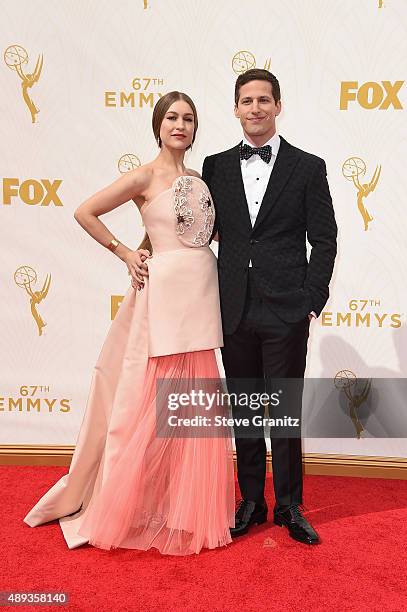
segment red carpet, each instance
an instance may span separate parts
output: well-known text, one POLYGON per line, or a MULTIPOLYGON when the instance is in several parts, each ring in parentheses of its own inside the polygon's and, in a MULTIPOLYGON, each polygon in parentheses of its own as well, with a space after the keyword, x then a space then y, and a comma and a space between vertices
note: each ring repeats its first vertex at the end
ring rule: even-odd
MULTIPOLYGON (((36 501, 68 469, 62 468, 0 466, 0 488, 2 500, 0 590, 68 591, 71 603, 51 609, 83 611, 164 611, 169 610, 196 611, 278 611, 323 612, 366 611, 395 612, 407 610, 407 481, 314 476, 306 476, 304 486, 307 515, 320 534, 323 543, 309 548, 290 539, 286 530, 270 523, 255 528, 228 547, 188 557, 163 557, 156 551, 142 552, 120 549, 108 552, 88 546, 69 551, 57 522, 34 528, 28 527, 21 519, 36 501)), ((268 477, 267 496, 269 506, 273 507, 272 482, 268 477)), ((19 610, 33 610, 35 607, 19 606, 19 610)), ((37 610, 48 610, 52 606, 40 606, 37 610)))

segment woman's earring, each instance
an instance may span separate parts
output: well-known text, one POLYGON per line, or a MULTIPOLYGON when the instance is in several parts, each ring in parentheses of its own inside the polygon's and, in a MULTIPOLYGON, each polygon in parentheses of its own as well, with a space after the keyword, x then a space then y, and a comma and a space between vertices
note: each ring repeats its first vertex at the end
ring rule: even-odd
POLYGON ((157 144, 160 148, 160 138, 158 135, 157 140, 157 144))

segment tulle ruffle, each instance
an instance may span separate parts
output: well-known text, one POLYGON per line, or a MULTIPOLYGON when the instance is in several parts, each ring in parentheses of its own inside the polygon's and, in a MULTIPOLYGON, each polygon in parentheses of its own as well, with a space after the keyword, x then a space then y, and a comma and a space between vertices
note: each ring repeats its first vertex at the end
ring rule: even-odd
POLYGON ((115 548, 158 549, 162 554, 185 555, 199 553, 202 548, 213 548, 226 545, 231 542, 229 528, 234 526, 235 497, 234 491, 233 449, 230 435, 208 435, 204 437, 179 437, 175 434, 164 437, 157 436, 156 419, 157 393, 157 379, 170 379, 176 386, 180 380, 184 391, 195 379, 208 379, 208 385, 213 391, 213 380, 220 378, 214 350, 205 350, 150 358, 148 362, 143 397, 139 405, 134 407, 134 418, 127 424, 133 433, 110 470, 98 493, 92 498, 78 533, 95 546, 107 550, 115 548))

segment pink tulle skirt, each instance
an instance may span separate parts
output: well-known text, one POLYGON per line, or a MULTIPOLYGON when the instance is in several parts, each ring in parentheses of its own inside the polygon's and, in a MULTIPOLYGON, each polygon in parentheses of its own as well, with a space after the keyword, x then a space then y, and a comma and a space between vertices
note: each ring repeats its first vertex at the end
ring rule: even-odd
MULTIPOLYGON (((86 407, 69 470, 39 500, 24 517, 24 522, 32 528, 58 518, 65 541, 70 549, 89 543, 107 550, 114 548, 157 549, 163 554, 184 555, 199 553, 202 548, 214 548, 231 543, 229 528, 234 526, 234 475, 231 431, 207 429, 181 438, 177 428, 162 430, 161 407, 160 379, 170 383, 173 391, 187 392, 195 387, 212 392, 221 384, 214 350, 199 350, 149 358, 149 294, 145 288, 142 292, 128 291, 112 323, 95 366, 86 407)), ((191 404, 187 409, 188 416, 203 412, 191 404)))
POLYGON ((213 380, 220 378, 214 349, 194 352, 148 358, 142 401, 135 407, 132 419, 128 424, 131 435, 109 471, 99 491, 93 496, 78 532, 94 546, 106 549, 121 547, 145 550, 154 547, 163 554, 184 555, 198 553, 202 549, 223 546, 231 542, 229 528, 234 526, 234 491, 233 449, 230 435, 221 434, 186 437, 176 435, 156 436, 157 380, 185 381, 183 390, 195 380, 208 379, 208 388, 213 389, 213 380))

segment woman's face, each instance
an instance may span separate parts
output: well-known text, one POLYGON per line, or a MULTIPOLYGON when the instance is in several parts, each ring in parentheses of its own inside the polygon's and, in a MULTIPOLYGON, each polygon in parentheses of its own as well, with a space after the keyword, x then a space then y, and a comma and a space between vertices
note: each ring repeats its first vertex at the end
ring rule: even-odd
POLYGON ((161 124, 160 131, 160 137, 163 145, 172 148, 184 150, 191 145, 194 133, 194 128, 195 124, 193 111, 189 104, 183 100, 177 100, 168 109, 161 124))

